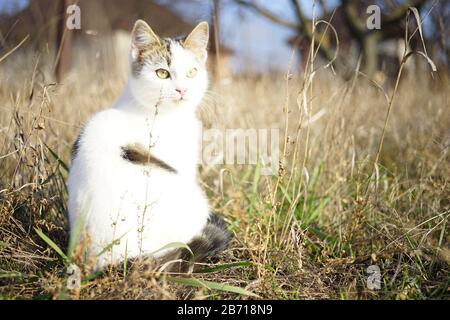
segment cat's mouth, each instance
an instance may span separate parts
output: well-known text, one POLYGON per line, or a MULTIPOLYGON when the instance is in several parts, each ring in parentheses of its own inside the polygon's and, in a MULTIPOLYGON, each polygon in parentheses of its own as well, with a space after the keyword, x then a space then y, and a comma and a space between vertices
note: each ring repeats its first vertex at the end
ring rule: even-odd
POLYGON ((174 101, 177 103, 185 102, 187 100, 186 97, 187 96, 179 96, 175 98, 174 97, 174 101))

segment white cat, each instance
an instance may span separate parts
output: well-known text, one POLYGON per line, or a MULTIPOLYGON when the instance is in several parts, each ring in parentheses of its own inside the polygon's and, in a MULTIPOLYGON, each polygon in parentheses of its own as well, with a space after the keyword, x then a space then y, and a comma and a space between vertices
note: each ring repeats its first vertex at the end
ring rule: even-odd
POLYGON ((80 223, 84 225, 90 237, 90 255, 98 256, 97 265, 100 269, 109 264, 116 264, 124 259, 150 255, 157 257, 167 254, 168 250, 157 251, 170 243, 177 242, 188 243, 200 259, 209 256, 227 245, 229 238, 225 223, 215 215, 211 215, 207 200, 197 181, 197 170, 201 124, 194 113, 208 86, 206 65, 208 36, 208 23, 199 23, 185 39, 165 39, 158 37, 144 21, 138 19, 132 32, 129 80, 123 94, 111 108, 98 113, 86 124, 74 146, 73 159, 68 181, 69 199, 69 216, 71 231, 80 223))

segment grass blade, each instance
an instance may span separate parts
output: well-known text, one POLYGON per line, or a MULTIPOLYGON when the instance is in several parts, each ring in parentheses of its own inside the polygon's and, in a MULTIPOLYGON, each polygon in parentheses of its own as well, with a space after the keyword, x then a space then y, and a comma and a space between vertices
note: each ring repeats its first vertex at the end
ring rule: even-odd
POLYGON ((172 242, 155 251, 150 254, 153 255, 159 252, 169 249, 176 249, 183 248, 188 250, 192 256, 194 255, 192 251, 188 245, 184 243, 180 242, 172 242))
POLYGON ((166 278, 171 282, 175 283, 194 287, 205 288, 212 290, 215 290, 229 292, 247 296, 255 297, 259 297, 257 295, 242 288, 226 284, 209 281, 202 280, 194 278, 187 278, 171 277, 166 278))
POLYGON ((57 154, 57 153, 52 150, 48 145, 44 143, 45 146, 49 151, 55 159, 63 168, 68 174, 69 171, 69 167, 57 154))
POLYGON ((42 240, 48 244, 53 250, 61 256, 66 263, 69 263, 70 261, 69 259, 54 241, 49 238, 48 236, 43 233, 41 229, 35 228, 34 229, 39 236, 40 236, 42 240))
POLYGON ((248 267, 253 265, 251 262, 247 261, 243 261, 239 262, 223 264, 211 267, 206 267, 200 270, 196 271, 198 273, 210 273, 221 272, 221 271, 233 268, 248 267))
POLYGON ((120 243, 120 239, 122 239, 126 234, 126 233, 124 234, 118 238, 113 240, 107 245, 105 246, 101 252, 96 255, 96 257, 100 257, 102 255, 106 252, 110 250, 114 245, 118 245, 120 243))

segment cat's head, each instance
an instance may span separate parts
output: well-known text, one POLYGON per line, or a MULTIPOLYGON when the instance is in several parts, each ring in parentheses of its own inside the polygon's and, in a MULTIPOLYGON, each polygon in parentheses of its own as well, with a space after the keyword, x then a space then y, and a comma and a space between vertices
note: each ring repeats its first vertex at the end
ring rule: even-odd
POLYGON ((134 97, 142 105, 157 106, 160 110, 190 106, 196 106, 201 100, 208 86, 208 80, 206 67, 207 51, 209 32, 208 24, 204 22, 199 23, 187 37, 178 39, 160 38, 143 20, 138 20, 135 24, 132 34, 130 61, 130 88, 134 97))

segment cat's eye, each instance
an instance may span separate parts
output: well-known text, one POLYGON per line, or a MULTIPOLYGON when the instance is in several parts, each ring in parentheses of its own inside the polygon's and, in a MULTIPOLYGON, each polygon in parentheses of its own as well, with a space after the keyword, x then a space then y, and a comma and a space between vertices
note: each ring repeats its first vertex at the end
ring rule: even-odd
POLYGON ((190 78, 194 78, 196 76, 197 72, 197 68, 194 68, 190 69, 187 73, 187 77, 190 78))
POLYGON ((156 72, 157 76, 162 79, 166 79, 169 78, 170 74, 169 71, 168 71, 164 69, 157 69, 156 72))

